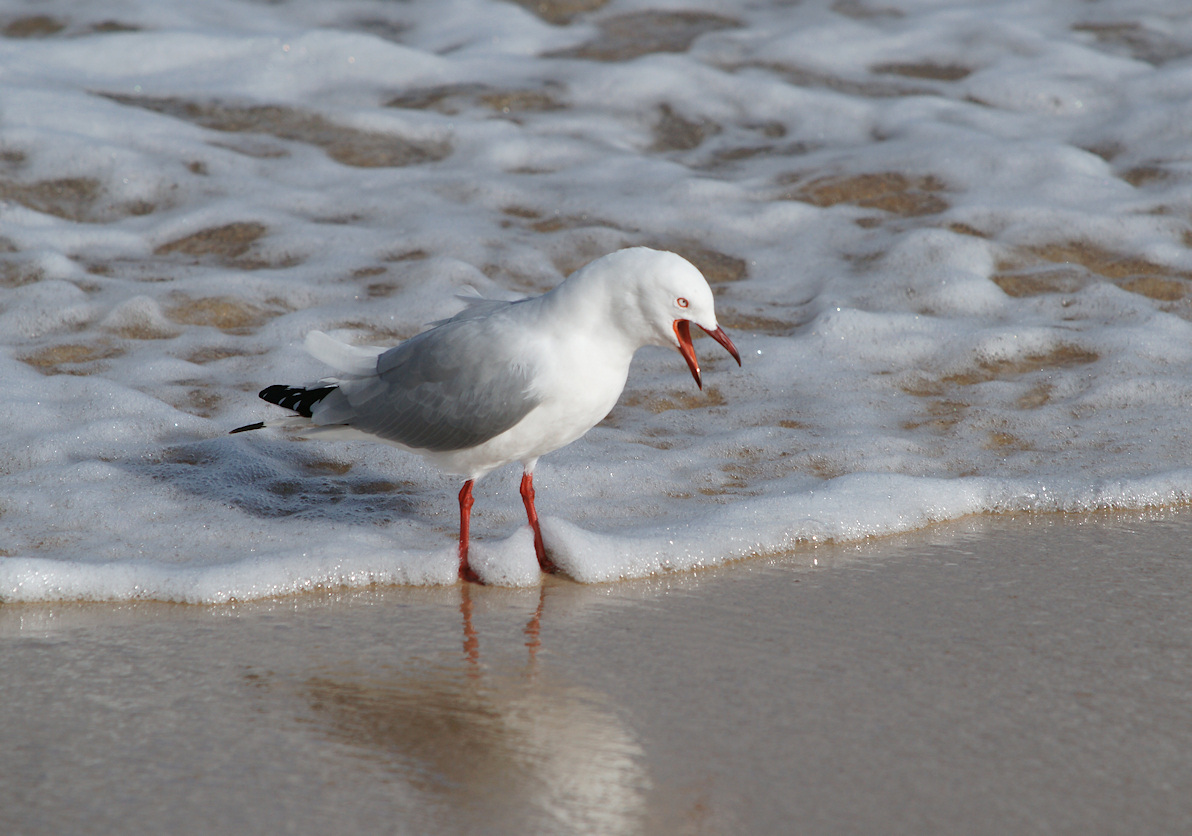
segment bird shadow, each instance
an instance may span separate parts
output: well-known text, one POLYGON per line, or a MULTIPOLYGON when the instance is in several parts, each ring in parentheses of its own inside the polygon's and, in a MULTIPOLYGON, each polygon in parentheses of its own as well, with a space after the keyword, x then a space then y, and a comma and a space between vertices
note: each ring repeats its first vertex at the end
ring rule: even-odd
POLYGON ((389 478, 363 463, 321 457, 315 445, 297 444, 291 440, 260 439, 247 443, 223 438, 215 438, 171 444, 134 458, 113 462, 122 469, 206 501, 233 507, 251 516, 264 519, 291 518, 361 525, 386 525, 399 519, 420 516, 431 512, 431 503, 422 498, 426 487, 413 481, 389 478))

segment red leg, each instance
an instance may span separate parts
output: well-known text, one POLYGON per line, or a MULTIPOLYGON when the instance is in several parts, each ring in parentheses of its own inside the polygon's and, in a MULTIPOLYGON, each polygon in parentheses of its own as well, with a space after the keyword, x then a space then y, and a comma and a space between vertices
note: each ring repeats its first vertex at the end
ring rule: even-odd
POLYGON ((460 515, 459 557, 459 578, 465 581, 479 583, 480 579, 470 567, 468 561, 468 549, 470 525, 470 515, 473 504, 473 480, 467 480, 459 493, 460 515))
POLYGON ((535 495, 532 480, 532 473, 526 470, 523 474, 520 488, 528 519, 533 532, 535 551, 541 570, 548 573, 553 573, 557 570, 553 563, 546 555, 534 501, 535 495))

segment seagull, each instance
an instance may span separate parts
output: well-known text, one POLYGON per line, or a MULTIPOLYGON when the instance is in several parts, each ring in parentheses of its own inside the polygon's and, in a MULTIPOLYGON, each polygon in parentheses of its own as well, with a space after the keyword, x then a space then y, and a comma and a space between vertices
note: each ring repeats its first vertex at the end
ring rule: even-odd
POLYGON ((339 373, 305 386, 270 385, 258 397, 297 413, 281 421, 255 423, 230 431, 236 433, 272 426, 299 426, 308 437, 376 440, 416 453, 446 472, 466 479, 460 491, 459 579, 481 582, 467 561, 474 482, 512 461, 522 463, 521 493, 542 572, 556 571, 544 548, 535 503, 533 472, 539 457, 579 439, 611 411, 625 386, 632 358, 639 348, 654 345, 678 348, 700 389, 703 381, 689 330, 692 322, 725 348, 740 366, 740 353, 716 320, 712 290, 698 269, 676 253, 635 246, 595 259, 545 294, 511 302, 466 297, 466 309, 392 348, 350 346, 316 330, 305 338, 307 352, 339 373))

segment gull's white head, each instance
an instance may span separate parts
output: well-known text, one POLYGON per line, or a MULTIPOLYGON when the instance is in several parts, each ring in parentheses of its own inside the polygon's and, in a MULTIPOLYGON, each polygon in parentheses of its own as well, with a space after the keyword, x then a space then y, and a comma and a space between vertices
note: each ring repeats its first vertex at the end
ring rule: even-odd
POLYGON ((675 253, 636 246, 610 254, 586 266, 576 277, 585 276, 603 285, 611 303, 610 315, 622 330, 640 345, 672 346, 678 349, 686 361, 697 384, 702 387, 700 370, 690 336, 690 324, 694 323, 724 347, 740 363, 740 355, 731 340, 717 323, 712 292, 706 280, 695 266, 675 253))

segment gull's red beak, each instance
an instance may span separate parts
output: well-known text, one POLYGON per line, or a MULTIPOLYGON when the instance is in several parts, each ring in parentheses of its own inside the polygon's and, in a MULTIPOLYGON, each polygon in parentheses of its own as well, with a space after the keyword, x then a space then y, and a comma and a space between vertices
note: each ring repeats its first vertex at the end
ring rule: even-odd
MULTIPOLYGON (((679 345, 679 350, 687 364, 698 386, 702 391, 702 384, 699 364, 692 343, 690 332, 690 320, 674 320, 673 326, 679 345)), ((740 367, 741 359, 738 350, 723 329, 718 327, 713 331, 709 331, 700 326, 702 330, 724 347, 737 362, 740 367)))

